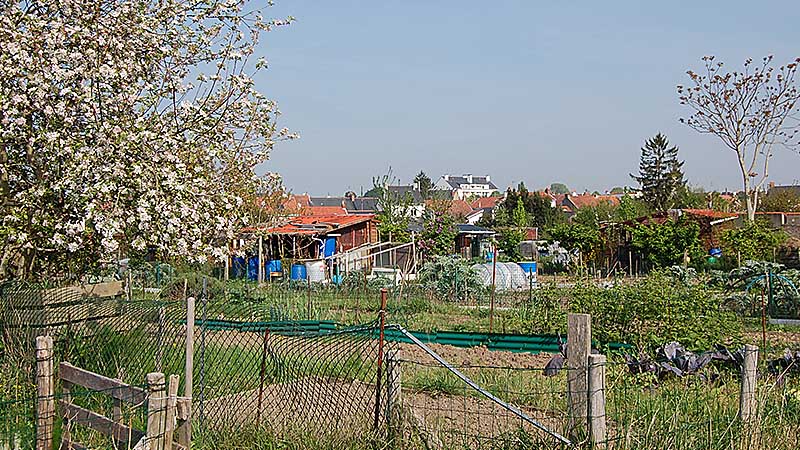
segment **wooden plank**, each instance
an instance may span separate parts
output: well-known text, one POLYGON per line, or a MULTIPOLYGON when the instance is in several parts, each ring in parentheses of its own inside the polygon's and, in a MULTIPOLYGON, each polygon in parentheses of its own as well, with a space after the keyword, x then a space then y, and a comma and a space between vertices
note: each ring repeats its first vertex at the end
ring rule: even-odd
POLYGON ((113 299, 100 301, 89 299, 61 306, 49 306, 42 309, 10 309, 5 312, 5 323, 35 327, 40 326, 50 326, 120 315, 122 310, 122 306, 118 299, 113 299))
POLYGON ((63 412, 63 416, 72 422, 92 429, 112 438, 114 440, 120 442, 137 442, 144 436, 143 432, 115 422, 108 418, 94 412, 68 402, 61 400, 60 405, 63 412))
POLYGON ((73 383, 71 384, 82 386, 93 390, 102 391, 113 398, 137 405, 143 404, 147 396, 146 391, 140 388, 134 387, 113 379, 74 366, 66 362, 59 363, 59 379, 73 383))

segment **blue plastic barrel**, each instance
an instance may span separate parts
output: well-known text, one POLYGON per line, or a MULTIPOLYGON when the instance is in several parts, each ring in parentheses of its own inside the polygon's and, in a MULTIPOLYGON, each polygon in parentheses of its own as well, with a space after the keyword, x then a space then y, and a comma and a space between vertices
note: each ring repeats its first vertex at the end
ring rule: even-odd
POLYGON ((267 273, 283 272, 282 271, 282 265, 281 260, 268 260, 267 263, 266 269, 267 273))
POLYGON ((336 246, 336 237, 327 237, 324 244, 323 255, 324 258, 329 258, 335 254, 336 246))
POLYGON ((291 271, 290 278, 293 280, 303 280, 307 278, 307 273, 305 265, 301 263, 296 263, 291 266, 291 271))
POLYGON ((537 268, 537 263, 535 262, 518 262, 517 264, 522 268, 525 273, 529 275, 532 274, 536 274, 537 268))

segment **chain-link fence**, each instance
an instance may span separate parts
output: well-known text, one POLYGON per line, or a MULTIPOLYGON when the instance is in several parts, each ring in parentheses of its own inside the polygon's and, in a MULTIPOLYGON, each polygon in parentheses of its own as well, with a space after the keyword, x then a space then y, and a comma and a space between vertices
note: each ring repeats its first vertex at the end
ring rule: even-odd
MULTIPOLYGON (((545 370, 551 355, 491 351, 484 347, 459 348, 435 343, 427 346, 396 338, 399 326, 386 326, 386 340, 381 337, 379 293, 373 289, 322 289, 288 285, 259 291, 245 285, 223 286, 200 279, 198 283, 175 283, 162 287, 160 297, 150 291, 110 287, 110 291, 74 292, 64 287, 13 286, 2 291, 3 338, 0 371, 0 447, 34 449, 37 437, 37 416, 43 396, 37 390, 38 358, 34 346, 35 335, 50 335, 54 338, 52 358, 54 377, 53 401, 55 418, 50 434, 56 443, 62 441, 68 423, 70 440, 92 448, 133 448, 135 438, 153 428, 162 437, 174 426, 175 439, 187 429, 179 427, 191 398, 190 430, 193 448, 248 448, 266 442, 290 442, 306 448, 390 446, 396 448, 559 448, 567 446, 555 433, 580 446, 588 441, 570 422, 567 371, 545 370), (89 387, 64 382, 63 362, 121 384, 89 387), (161 382, 147 383, 151 372, 167 374, 161 382), (180 376, 171 396, 169 378, 172 373, 180 376), (145 392, 125 397, 136 401, 120 401, 121 392, 145 392), (86 423, 105 426, 107 432, 97 431, 86 423), (112 423, 85 415, 88 410, 112 423), (153 413, 163 425, 151 425, 153 413), (187 372, 187 353, 194 356, 187 372), (422 347, 434 350, 438 359, 422 347)), ((620 356, 607 355, 605 392, 606 444, 610 448, 720 449, 749 444, 778 449, 798 448, 800 429, 800 387, 796 378, 761 374, 756 390, 756 413, 746 424, 739 418, 740 376, 735 369, 718 370, 703 377, 663 378, 631 373, 620 356)), ((415 292, 390 290, 386 308, 389 322, 420 324, 420 317, 448 312, 414 304, 415 292)))

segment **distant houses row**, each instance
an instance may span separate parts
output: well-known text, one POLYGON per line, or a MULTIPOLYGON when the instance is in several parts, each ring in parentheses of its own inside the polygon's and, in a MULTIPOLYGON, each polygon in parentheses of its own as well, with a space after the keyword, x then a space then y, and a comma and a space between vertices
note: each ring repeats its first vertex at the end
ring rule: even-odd
MULTIPOLYGON (((393 243, 390 236, 379 236, 378 218, 385 203, 377 196, 360 196, 349 192, 337 197, 302 194, 289 195, 275 210, 269 221, 243 230, 233 245, 234 253, 245 253, 259 261, 258 280, 265 280, 277 275, 288 276, 288 268, 275 271, 274 261, 288 260, 300 264, 312 264, 314 268, 322 266, 328 281, 354 270, 374 270, 381 267, 395 268, 401 274, 415 273, 418 262, 414 243, 393 243)), ((457 253, 467 258, 484 257, 496 232, 478 225, 482 218, 493 216, 505 198, 488 176, 459 175, 443 175, 427 193, 412 185, 384 186, 389 196, 404 199, 412 233, 421 231, 421 220, 427 210, 445 208, 458 224, 458 234, 454 246, 457 253)), ((701 237, 707 249, 718 245, 720 231, 742 220, 738 213, 727 213, 706 209, 683 209, 641 218, 627 224, 660 222, 679 216, 687 217, 701 225, 701 237)), ((627 193, 613 194, 558 194, 545 190, 530 193, 548 199, 551 205, 570 219, 581 209, 606 204, 616 207, 627 193)), ((611 237, 608 241, 615 244, 602 251, 610 264, 618 260, 631 271, 633 266, 628 229, 620 224, 610 223, 601 225, 601 232, 611 237)), ((791 235, 800 238, 800 213, 776 213, 760 213, 775 226, 786 230, 791 235)), ((535 258, 538 249, 539 229, 529 228, 520 249, 524 257, 535 258)), ((226 272, 233 263, 230 259, 226 272)))

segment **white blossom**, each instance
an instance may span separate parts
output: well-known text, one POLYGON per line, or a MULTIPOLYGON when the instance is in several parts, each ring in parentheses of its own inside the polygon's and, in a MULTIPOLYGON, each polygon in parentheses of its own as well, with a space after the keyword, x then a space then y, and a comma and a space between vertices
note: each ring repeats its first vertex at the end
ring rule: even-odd
POLYGON ((1 207, 0 239, 3 243, 0 278, 15 275, 22 262, 36 253, 36 260, 59 268, 58 257, 78 252, 96 260, 116 257, 118 249, 142 251, 151 245, 166 256, 198 262, 223 256, 228 237, 245 222, 244 199, 260 188, 254 169, 267 160, 275 142, 295 137, 287 129, 277 127, 278 106, 254 88, 253 73, 265 65, 248 64, 248 55, 253 54, 259 31, 268 30, 276 21, 267 22, 244 0, 199 0, 190 4, 177 0, 146 2, 136 0, 66 0, 38 2, 34 9, 25 0, 0 7, 0 149, 0 192, 6 201, 1 207))

